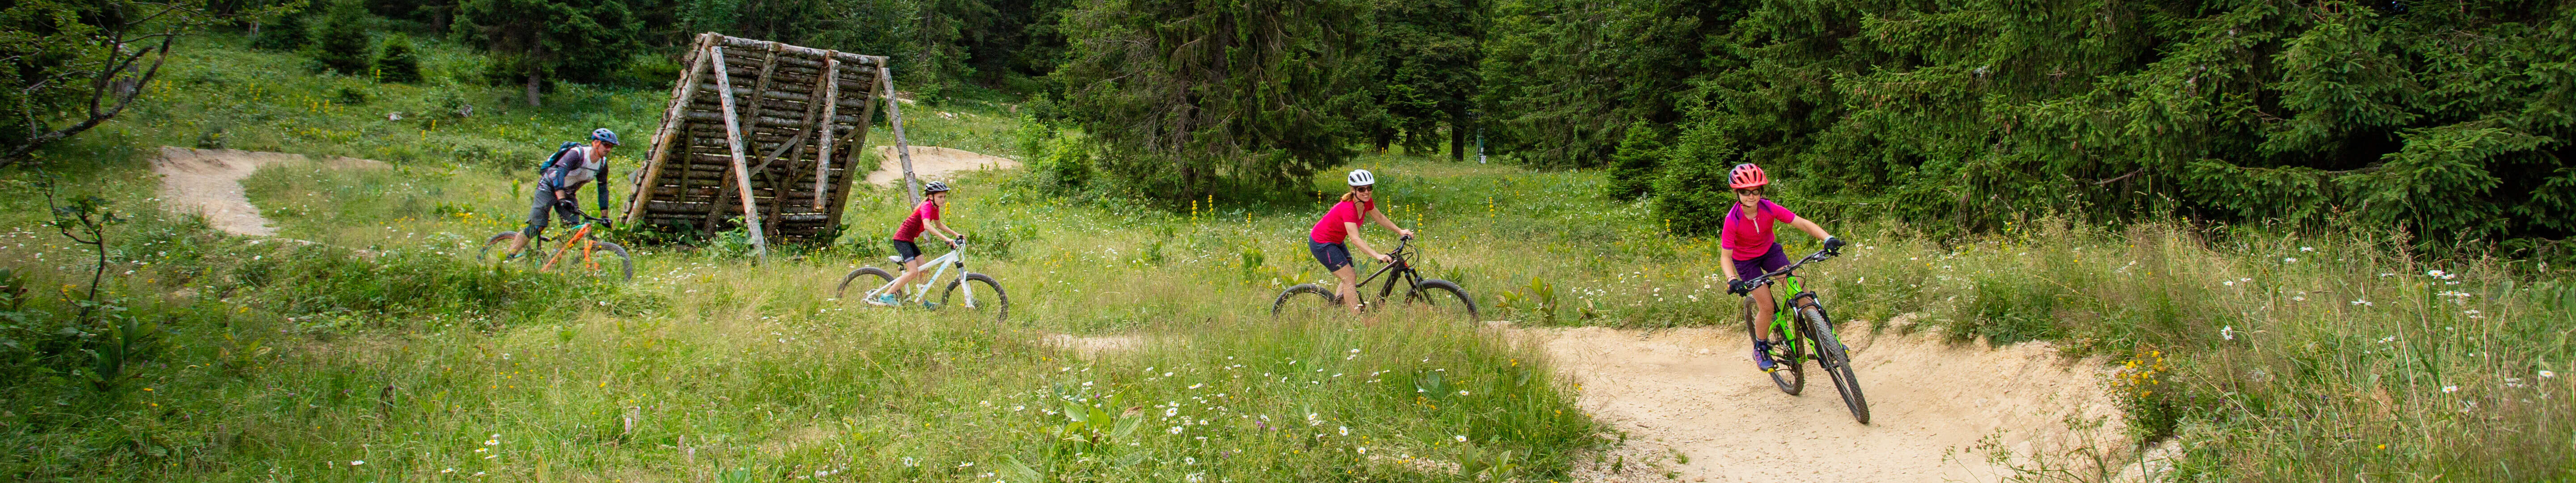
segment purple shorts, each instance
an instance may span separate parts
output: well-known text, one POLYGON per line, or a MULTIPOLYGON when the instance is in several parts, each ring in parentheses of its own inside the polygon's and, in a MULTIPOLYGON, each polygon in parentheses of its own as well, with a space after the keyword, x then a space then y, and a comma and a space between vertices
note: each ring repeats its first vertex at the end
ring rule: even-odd
POLYGON ((1765 254, 1749 260, 1731 260, 1735 265, 1739 279, 1748 279, 1790 265, 1790 261, 1786 256, 1782 246, 1775 242, 1765 254))

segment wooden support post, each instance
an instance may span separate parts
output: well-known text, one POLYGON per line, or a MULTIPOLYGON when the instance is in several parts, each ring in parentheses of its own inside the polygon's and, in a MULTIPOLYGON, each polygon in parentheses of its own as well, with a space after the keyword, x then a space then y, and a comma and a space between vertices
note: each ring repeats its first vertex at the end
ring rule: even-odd
MULTIPOLYGON (((823 88, 822 136, 819 140, 818 153, 816 157, 815 186, 812 199, 814 211, 827 212, 826 202, 827 194, 832 188, 828 175, 832 162, 834 142, 838 136, 833 120, 836 114, 839 81, 838 70, 839 63, 837 51, 826 51, 822 76, 823 88)), ((861 119, 859 129, 864 129, 869 120, 861 119)))
MULTIPOLYGON (((630 224, 637 223, 648 209, 665 163, 669 161, 668 152, 676 149, 672 143, 679 133, 685 131, 685 110, 694 101, 700 76, 709 69, 709 59, 704 50, 713 43, 715 34, 707 33, 699 36, 696 49, 691 51, 691 67, 673 92, 673 100, 666 109, 663 124, 649 143, 649 160, 630 191, 630 202, 620 222, 630 224)), ((684 198, 687 170, 683 169, 681 187, 684 198)))
MULTIPOLYGON (((721 107, 724 113, 726 131, 731 160, 730 170, 734 173, 735 183, 740 199, 750 243, 760 262, 766 262, 765 238, 751 189, 746 160, 742 129, 739 124, 729 78, 720 46, 710 46, 708 52, 714 67, 719 88, 724 95, 719 96, 721 107)), ((721 200, 714 205, 721 207, 721 200)))
POLYGON ((900 101, 891 83, 891 69, 880 65, 879 76, 883 89, 889 116, 891 130, 895 138, 895 145, 904 173, 904 177, 908 195, 908 206, 918 206, 922 199, 920 187, 914 173, 901 121, 899 105, 900 101))
MULTIPOLYGON (((868 134, 872 129, 875 101, 879 83, 872 79, 865 83, 861 116, 849 135, 852 139, 846 144, 851 147, 841 156, 846 160, 863 159, 866 152, 868 134)), ((856 162, 846 162, 841 176, 833 184, 835 191, 827 211, 827 219, 837 224, 856 180, 863 179, 864 175, 873 170, 861 171, 856 162)), ((873 58, 875 65, 881 66, 885 64, 885 58, 873 58)), ((876 74, 882 75, 882 70, 877 70, 876 74)))

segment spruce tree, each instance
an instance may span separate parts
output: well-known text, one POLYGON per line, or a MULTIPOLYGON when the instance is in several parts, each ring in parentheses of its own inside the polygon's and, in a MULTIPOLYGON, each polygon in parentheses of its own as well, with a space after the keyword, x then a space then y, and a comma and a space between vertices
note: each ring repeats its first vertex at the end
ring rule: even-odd
POLYGON ((453 29, 458 36, 497 55, 491 74, 497 80, 524 85, 529 105, 539 105, 542 86, 554 78, 588 83, 608 79, 626 66, 628 59, 640 52, 641 24, 621 0, 467 0, 460 5, 453 29))
POLYGON ((387 38, 383 43, 381 56, 377 61, 381 79, 387 82, 416 83, 422 80, 418 56, 412 43, 407 36, 394 35, 387 38))
POLYGON ((368 34, 370 19, 359 0, 338 0, 330 5, 321 23, 313 27, 313 57, 327 70, 348 75, 368 75, 374 59, 368 34))

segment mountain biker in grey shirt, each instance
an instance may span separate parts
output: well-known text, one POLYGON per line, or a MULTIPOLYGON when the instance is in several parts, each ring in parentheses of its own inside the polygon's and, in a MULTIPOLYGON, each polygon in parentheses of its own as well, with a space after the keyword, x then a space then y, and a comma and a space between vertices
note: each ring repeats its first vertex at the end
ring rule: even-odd
POLYGON ((608 177, 605 161, 613 148, 619 144, 616 134, 609 129, 601 128, 593 130, 588 145, 568 148, 553 163, 540 170, 526 226, 522 231, 522 236, 511 244, 510 253, 517 253, 530 241, 540 236, 549 224, 549 210, 553 211, 553 218, 561 218, 567 223, 577 224, 582 220, 574 198, 581 185, 597 182, 595 190, 598 217, 605 219, 609 203, 606 183, 601 181, 608 177))

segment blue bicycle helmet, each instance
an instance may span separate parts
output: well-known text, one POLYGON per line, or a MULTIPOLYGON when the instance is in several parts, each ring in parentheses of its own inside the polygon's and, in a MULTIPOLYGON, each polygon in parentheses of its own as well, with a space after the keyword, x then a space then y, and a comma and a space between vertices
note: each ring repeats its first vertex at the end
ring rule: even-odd
POLYGON ((590 139, 593 140, 604 142, 613 147, 620 144, 617 135, 612 131, 606 128, 597 128, 591 134, 590 139))

